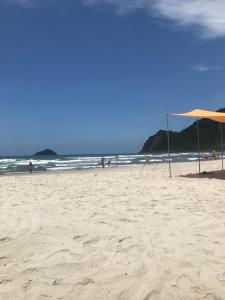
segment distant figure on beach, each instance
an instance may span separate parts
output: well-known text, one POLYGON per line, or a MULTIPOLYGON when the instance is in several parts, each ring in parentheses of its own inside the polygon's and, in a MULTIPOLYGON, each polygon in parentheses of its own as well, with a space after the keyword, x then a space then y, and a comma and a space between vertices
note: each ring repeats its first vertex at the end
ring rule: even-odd
POLYGON ((117 166, 118 164, 118 155, 115 155, 116 163, 117 166))
POLYGON ((207 154, 206 153, 203 157, 203 159, 208 160, 208 158, 209 158, 207 154))
POLYGON ((103 157, 101 159, 101 163, 103 169, 105 166, 105 158, 103 157))
POLYGON ((149 164, 150 163, 150 159, 149 156, 146 156, 146 164, 149 164))
POLYGON ((112 166, 111 165, 111 160, 109 158, 108 163, 108 167, 112 166))
POLYGON ((213 150, 212 153, 212 158, 216 160, 217 158, 217 156, 215 150, 213 150))
POLYGON ((29 172, 32 173, 33 169, 33 165, 31 161, 30 160, 29 167, 29 172))

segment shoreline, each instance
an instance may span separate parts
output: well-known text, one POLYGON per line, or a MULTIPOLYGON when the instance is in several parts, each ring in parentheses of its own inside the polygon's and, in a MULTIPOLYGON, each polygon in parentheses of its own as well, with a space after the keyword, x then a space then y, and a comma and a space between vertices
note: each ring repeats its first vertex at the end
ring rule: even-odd
MULTIPOLYGON (((0 177, 7 176, 25 176, 40 175, 61 174, 66 174, 90 172, 97 172, 101 170, 103 171, 110 170, 121 170, 130 168, 134 169, 138 169, 139 168, 141 170, 152 166, 155 170, 158 166, 162 166, 165 168, 169 166, 168 162, 151 162, 148 164, 145 163, 141 164, 119 165, 111 165, 110 167, 106 166, 105 167, 105 168, 100 167, 96 167, 76 169, 52 170, 34 171, 30 174, 29 171, 25 172, 4 172, 6 173, 0 172, 0 177)), ((171 162, 171 166, 173 169, 173 165, 174 166, 176 170, 176 165, 186 164, 190 166, 196 164, 194 165, 199 164, 197 160, 191 160, 187 161, 175 161, 171 162)), ((212 160, 214 159, 210 160, 201 160, 201 165, 217 165, 221 164, 221 159, 212 160)), ((213 171, 215 171, 214 168, 213 171)))
MULTIPOLYGON (((41 158, 33 160, 28 157, 21 158, 17 157, 11 158, 4 158, 0 159, 0 169, 1 175, 4 174, 8 175, 12 173, 19 174, 26 174, 29 170, 29 165, 32 161, 33 168, 33 172, 48 172, 72 170, 73 171, 85 170, 94 169, 101 169, 101 164, 102 162, 100 157, 91 156, 75 157, 77 156, 68 157, 64 157, 58 156, 57 158, 53 158, 49 156, 50 157, 41 158)), ((140 155, 133 154, 121 155, 117 157, 111 156, 105 156, 105 165, 106 169, 110 164, 110 167, 117 167, 142 166, 146 163, 147 159, 151 165, 166 164, 168 163, 168 154, 164 153, 164 154, 140 155)), ((187 162, 194 162, 198 161, 198 153, 171 153, 171 161, 173 164, 187 162)), ((209 161, 213 159, 204 159, 204 157, 201 157, 201 161, 209 161)))

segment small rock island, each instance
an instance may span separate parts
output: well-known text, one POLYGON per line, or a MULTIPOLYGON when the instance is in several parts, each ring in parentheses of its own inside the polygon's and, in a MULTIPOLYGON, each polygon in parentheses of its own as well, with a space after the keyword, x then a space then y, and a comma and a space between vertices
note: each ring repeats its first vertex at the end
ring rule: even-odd
POLYGON ((47 149, 43 150, 34 154, 33 156, 54 156, 58 155, 56 152, 50 149, 47 149))

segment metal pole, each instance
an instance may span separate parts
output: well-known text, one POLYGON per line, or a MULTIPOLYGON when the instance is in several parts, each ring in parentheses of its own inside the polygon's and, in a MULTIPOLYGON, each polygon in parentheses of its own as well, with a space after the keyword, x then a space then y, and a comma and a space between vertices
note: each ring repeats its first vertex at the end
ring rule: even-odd
POLYGON ((171 169, 171 165, 170 156, 171 158, 170 151, 170 140, 169 125, 169 114, 166 114, 167 120, 167 133, 168 149, 168 157, 169 171, 169 175, 171 179, 172 176, 171 169))
POLYGON ((220 129, 221 143, 221 152, 222 166, 222 170, 224 170, 224 163, 223 156, 224 152, 223 147, 223 127, 221 122, 220 125, 220 129))
POLYGON ((199 129, 199 120, 197 117, 197 132, 198 146, 198 155, 199 169, 199 173, 201 173, 201 165, 200 158, 201 160, 200 153, 200 144, 199 129))

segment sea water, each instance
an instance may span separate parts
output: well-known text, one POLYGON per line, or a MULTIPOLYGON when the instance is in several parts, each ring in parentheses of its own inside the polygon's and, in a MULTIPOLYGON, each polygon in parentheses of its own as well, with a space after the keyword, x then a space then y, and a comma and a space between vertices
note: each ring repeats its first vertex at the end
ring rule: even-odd
MULTIPOLYGON (((143 165, 146 161, 146 156, 148 156, 150 164, 168 163, 168 154, 164 153, 165 154, 153 154, 149 155, 139 154, 123 154, 117 155, 113 154, 107 155, 72 155, 52 156, 34 157, 30 156, 26 156, 0 157, 0 173, 6 174, 8 173, 17 172, 19 173, 28 172, 29 168, 28 167, 31 160, 34 172, 49 171, 77 170, 89 169, 102 167, 101 162, 101 158, 104 157, 105 161, 105 166, 108 167, 108 163, 110 160, 110 167, 131 166, 143 165)), ((198 153, 172 153, 170 157, 172 162, 178 162, 193 161, 198 160, 198 153)), ((202 153, 202 157, 206 155, 211 155, 208 153, 202 153)))

